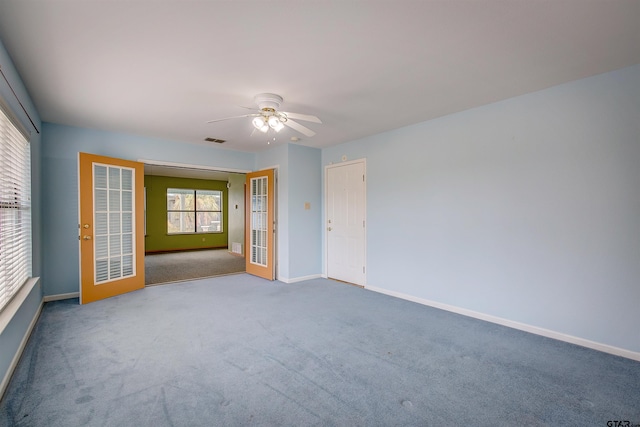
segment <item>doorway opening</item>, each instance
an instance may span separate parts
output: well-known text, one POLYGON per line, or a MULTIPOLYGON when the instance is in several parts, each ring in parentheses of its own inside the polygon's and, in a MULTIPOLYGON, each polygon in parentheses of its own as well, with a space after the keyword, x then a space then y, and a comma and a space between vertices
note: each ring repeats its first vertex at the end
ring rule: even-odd
POLYGON ((224 170, 163 162, 141 160, 145 165, 145 282, 146 286, 245 272, 245 187, 246 171, 224 170))

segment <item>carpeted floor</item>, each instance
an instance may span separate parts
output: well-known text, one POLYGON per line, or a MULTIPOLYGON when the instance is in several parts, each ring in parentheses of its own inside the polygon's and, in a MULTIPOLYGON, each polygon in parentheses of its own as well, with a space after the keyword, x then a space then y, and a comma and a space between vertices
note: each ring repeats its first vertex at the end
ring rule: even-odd
POLYGON ((345 426, 607 426, 610 420, 627 420, 629 425, 640 424, 640 363, 428 307, 324 279, 288 284, 267 281, 245 274, 241 274, 149 288, 80 307, 75 299, 46 303, 0 407, 0 426, 345 426))
POLYGON ((216 249, 212 250, 197 250, 145 255, 145 285, 151 285, 223 275, 245 272, 245 258, 231 254, 227 249, 216 249))

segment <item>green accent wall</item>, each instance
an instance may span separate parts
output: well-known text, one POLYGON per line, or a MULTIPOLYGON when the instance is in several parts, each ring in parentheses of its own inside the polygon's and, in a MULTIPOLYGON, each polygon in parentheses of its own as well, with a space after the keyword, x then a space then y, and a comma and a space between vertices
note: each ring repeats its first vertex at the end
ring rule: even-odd
POLYGON ((228 190, 226 181, 217 181, 159 176, 148 176, 144 178, 146 193, 146 223, 145 252, 151 252, 192 249, 228 247, 228 190), (222 209, 223 213, 223 232, 217 233, 177 234, 167 235, 167 207, 166 196, 167 188, 175 188, 217 190, 222 191, 223 195, 222 209))

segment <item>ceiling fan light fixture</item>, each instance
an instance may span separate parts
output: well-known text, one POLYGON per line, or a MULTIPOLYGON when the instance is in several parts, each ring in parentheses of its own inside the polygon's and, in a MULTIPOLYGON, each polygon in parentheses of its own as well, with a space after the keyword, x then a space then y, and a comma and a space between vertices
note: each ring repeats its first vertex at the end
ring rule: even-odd
POLYGON ((255 117, 252 121, 253 124, 256 129, 261 130, 265 125, 265 121, 263 117, 255 117))
POLYGON ((277 132, 279 132, 284 126, 279 118, 275 116, 271 116, 268 120, 268 125, 277 132))
MULTIPOLYGON (((315 116, 304 114, 279 111, 279 107, 283 101, 282 97, 278 95, 270 93, 262 93, 255 96, 255 101, 259 109, 252 113, 243 115, 208 121, 207 123, 213 123, 231 119, 250 117, 254 129, 266 134, 272 129, 276 132, 280 132, 286 126, 308 137, 313 137, 316 133, 312 130, 298 123, 297 120, 309 121, 316 123, 323 123, 320 119, 315 116)), ((251 110, 253 108, 246 107, 242 107, 251 110)))
POLYGON ((280 123, 279 119, 275 116, 271 116, 268 120, 268 123, 270 127, 275 128, 280 123))

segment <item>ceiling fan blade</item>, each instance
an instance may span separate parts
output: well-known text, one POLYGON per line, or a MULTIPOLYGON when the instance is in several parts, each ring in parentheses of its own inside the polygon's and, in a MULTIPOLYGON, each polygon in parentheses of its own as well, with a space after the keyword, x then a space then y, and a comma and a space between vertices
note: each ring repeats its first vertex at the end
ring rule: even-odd
POLYGON ((308 137, 312 137, 317 133, 310 129, 290 119, 282 123, 285 125, 303 134, 308 137))
POLYGON ((253 113, 255 114, 247 114, 243 115, 235 116, 219 119, 212 120, 205 122, 207 123, 211 123, 218 122, 226 120, 240 118, 257 116, 261 114, 253 113))
POLYGON ((281 112, 283 113, 289 118, 297 120, 309 121, 310 122, 318 123, 322 124, 322 121, 317 117, 312 115, 308 115, 296 113, 286 112, 281 112))
POLYGON ((254 111, 260 111, 260 110, 254 107, 250 107, 239 105, 237 106, 240 108, 241 108, 254 111))

